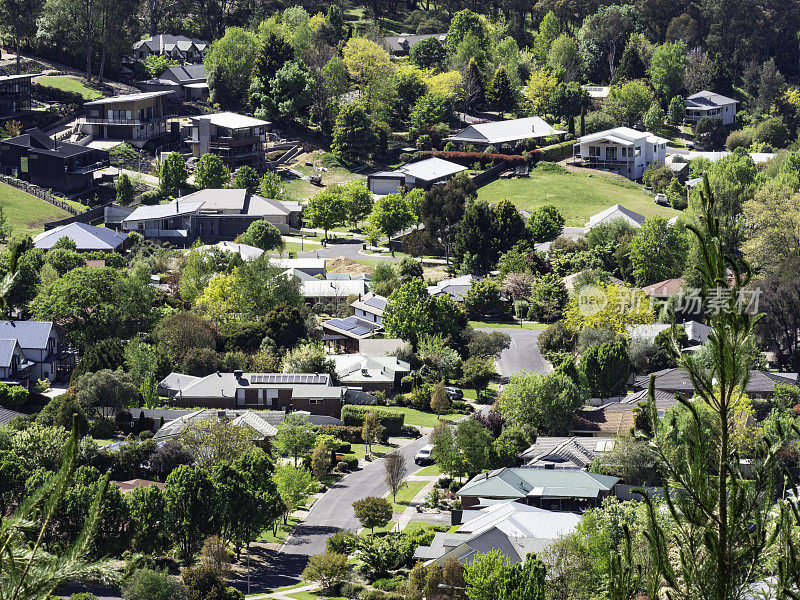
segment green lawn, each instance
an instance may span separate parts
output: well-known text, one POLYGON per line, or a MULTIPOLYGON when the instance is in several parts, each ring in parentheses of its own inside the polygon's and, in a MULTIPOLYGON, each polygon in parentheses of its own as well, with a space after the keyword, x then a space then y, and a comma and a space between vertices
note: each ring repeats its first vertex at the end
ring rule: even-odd
MULTIPOLYGON (((418 410, 410 407, 401 407, 393 406, 386 409, 393 412, 401 412, 405 414, 405 424, 420 427, 435 427, 439 425, 439 420, 435 414, 418 410)), ((447 420, 452 420, 462 416, 459 414, 443 414, 440 418, 447 420)))
POLYGON ((410 522, 404 530, 405 533, 414 533, 421 530, 426 531, 430 530, 440 532, 447 531, 448 527, 443 525, 439 525, 431 523, 419 522, 410 522))
POLYGON ((443 474, 438 464, 431 464, 414 473, 414 475, 425 476, 438 476, 443 474))
POLYGON ((98 446, 103 447, 103 446, 107 446, 113 443, 120 441, 121 440, 110 438, 112 439, 94 439, 98 446))
POLYGON ((278 528, 277 535, 273 535, 272 528, 268 529, 262 532, 257 541, 263 543, 279 543, 283 542, 294 527, 299 521, 299 519, 294 517, 289 517, 286 524, 281 524, 278 528))
MULTIPOLYGON (((388 523, 383 527, 376 527, 374 530, 374 534, 386 533, 392 530, 396 524, 395 520, 388 523)), ((364 532, 369 534, 370 530, 365 528, 364 532)))
MULTIPOLYGON (((308 582, 301 582, 290 586, 286 586, 279 588, 274 589, 273 592, 279 592, 292 590, 301 587, 308 585, 308 582)), ((251 594, 254 595, 263 595, 263 591, 258 594, 251 594)))
POLYGON ((676 210, 655 204, 652 197, 645 194, 641 186, 632 182, 621 181, 609 175, 594 173, 592 177, 584 173, 557 173, 532 169, 529 178, 499 179, 478 190, 478 198, 493 204, 504 198, 510 199, 520 209, 530 211, 545 205, 554 205, 565 218, 567 226, 584 226, 590 217, 617 203, 644 216, 662 215, 668 218, 680 214, 676 210))
MULTIPOLYGON (((324 596, 317 592, 301 591, 290 594, 286 594, 291 598, 298 600, 348 600, 343 597, 337 596, 324 596)), ((305 582, 304 585, 308 585, 305 582)))
POLYGON ((22 230, 33 234, 41 232, 45 223, 62 219, 71 216, 67 212, 34 196, 28 194, 14 187, 0 183, 0 201, 6 220, 13 230, 22 230))
MULTIPOLYGON (((402 512, 410 503, 416 495, 427 483, 426 481, 406 481, 404 485, 397 492, 396 500, 392 506, 393 512, 402 512)), ((388 498, 391 500, 391 493, 388 498)))
POLYGON ((534 322, 530 321, 516 322, 500 322, 478 321, 469 321, 468 324, 474 328, 503 328, 526 329, 547 329, 548 324, 534 322))
POLYGON ((81 81, 69 77, 61 76, 42 76, 36 81, 41 85, 55 88, 61 90, 81 94, 85 100, 93 100, 102 97, 102 93, 89 87, 81 81))
MULTIPOLYGON (((352 457, 354 456, 360 459, 364 458, 365 454, 366 446, 365 444, 351 444, 351 452, 343 455, 345 457, 352 457)), ((377 444, 372 444, 371 449, 372 455, 382 457, 394 450, 394 447, 377 444)))

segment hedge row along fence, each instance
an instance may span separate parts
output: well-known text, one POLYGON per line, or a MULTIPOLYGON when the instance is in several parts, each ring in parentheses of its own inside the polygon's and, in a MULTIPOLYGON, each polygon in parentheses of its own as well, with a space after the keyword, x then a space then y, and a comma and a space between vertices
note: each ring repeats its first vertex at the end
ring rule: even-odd
POLYGON ((572 155, 573 146, 576 142, 573 140, 547 146, 535 150, 541 154, 540 155, 539 160, 554 162, 565 159, 572 155))
POLYGON ((363 427, 365 413, 374 412, 385 432, 389 436, 398 436, 402 434, 404 424, 405 414, 379 409, 372 406, 350 405, 345 405, 341 411, 341 418, 346 427, 363 427))
POLYGON ((527 156, 474 152, 448 151, 426 151, 420 154, 423 158, 436 157, 467 166, 470 166, 478 161, 482 166, 491 163, 497 164, 504 163, 510 167, 528 164, 534 164, 542 159, 540 149, 532 150, 527 156))

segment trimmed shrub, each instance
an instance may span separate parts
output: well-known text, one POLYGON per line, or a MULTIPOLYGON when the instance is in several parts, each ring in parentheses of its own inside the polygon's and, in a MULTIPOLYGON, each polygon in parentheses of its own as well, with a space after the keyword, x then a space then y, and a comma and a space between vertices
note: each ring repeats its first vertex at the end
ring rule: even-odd
POLYGON ((364 589, 363 585, 356 583, 349 583, 342 584, 341 591, 341 595, 346 598, 351 599, 357 598, 364 589))
POLYGON ((539 154, 538 160, 554 162, 565 159, 572 155, 573 147, 573 141, 566 141, 564 142, 558 143, 543 147, 535 151, 535 152, 539 154))
POLYGON ((116 430, 115 424, 112 420, 104 418, 100 418, 93 421, 89 424, 88 432, 90 436, 96 439, 107 439, 112 437, 116 430))
POLYGON ((539 159, 539 150, 528 153, 528 156, 504 154, 500 154, 489 152, 444 151, 431 151, 418 153, 426 158, 431 157, 436 157, 448 160, 469 167, 477 163, 485 166, 491 163, 505 162, 512 166, 537 162, 539 159))
POLYGON ((378 590, 372 589, 365 589, 359 596, 360 600, 385 600, 388 595, 383 592, 378 590))
POLYGON ((317 428, 319 434, 332 436, 344 442, 351 443, 360 443, 363 441, 361 435, 361 426, 356 426, 322 425, 317 428))
POLYGON ((725 145, 728 150, 733 150, 740 147, 747 149, 752 145, 752 135, 744 130, 737 130, 730 133, 727 137, 725 145))
POLYGON ((349 457, 351 456, 345 456, 341 462, 345 463, 350 471, 357 469, 359 460, 356 456, 349 457))
POLYGON ((326 550, 330 552, 348 555, 354 551, 358 543, 359 537, 352 532, 346 530, 338 531, 326 540, 326 550))
POLYGON ((350 468, 347 462, 345 461, 339 461, 336 466, 337 470, 344 473, 345 472, 349 472, 350 468))
POLYGON ((369 412, 374 412, 376 415, 387 436, 396 436, 402 434, 404 423, 404 414, 383 409, 377 409, 371 406, 347 405, 341 409, 341 418, 346 427, 363 427, 364 415, 369 412))
POLYGON ((466 408, 466 402, 459 400, 453 400, 451 403, 451 409, 456 410, 465 410, 466 408))
POLYGON ((414 379, 411 375, 401 377, 401 391, 405 393, 410 392, 413 387, 414 379))

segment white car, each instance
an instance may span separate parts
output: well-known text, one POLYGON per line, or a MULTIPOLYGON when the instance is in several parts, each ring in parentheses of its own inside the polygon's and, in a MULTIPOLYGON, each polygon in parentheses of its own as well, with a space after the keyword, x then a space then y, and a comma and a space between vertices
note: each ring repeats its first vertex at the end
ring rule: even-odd
POLYGON ((427 445, 420 449, 415 456, 414 462, 418 465, 425 465, 430 464, 433 460, 432 452, 433 450, 433 445, 427 445))

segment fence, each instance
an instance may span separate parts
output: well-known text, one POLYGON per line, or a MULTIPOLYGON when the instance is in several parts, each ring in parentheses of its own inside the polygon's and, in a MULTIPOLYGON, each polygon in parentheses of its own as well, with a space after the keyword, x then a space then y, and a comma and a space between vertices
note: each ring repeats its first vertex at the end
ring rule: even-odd
POLYGON ((54 197, 50 191, 21 180, 5 175, 0 175, 0 181, 7 184, 22 190, 29 194, 37 197, 73 215, 79 215, 78 211, 70 205, 54 197))
POLYGON ((106 206, 110 206, 113 202, 107 202, 107 203, 91 208, 83 212, 75 214, 73 216, 62 219, 58 221, 51 222, 43 224, 45 231, 52 229, 56 227, 76 222, 88 224, 94 221, 104 218, 105 210, 106 206))
POLYGON ((500 173, 512 168, 504 161, 487 170, 472 177, 472 181, 477 189, 496 179, 500 173))
POLYGON ((623 484, 617 484, 614 489, 615 496, 621 500, 642 500, 642 496, 630 490, 640 488, 647 492, 651 497, 662 498, 664 494, 663 487, 657 486, 634 486, 623 484))

